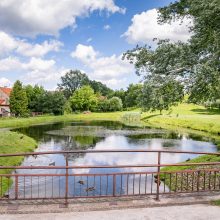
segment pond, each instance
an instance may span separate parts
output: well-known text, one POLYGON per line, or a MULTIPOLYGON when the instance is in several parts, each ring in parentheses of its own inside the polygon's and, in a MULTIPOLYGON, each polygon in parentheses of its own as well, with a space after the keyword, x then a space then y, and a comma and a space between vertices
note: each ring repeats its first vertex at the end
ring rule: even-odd
MULTIPOLYGON (((158 129, 134 127, 128 126, 118 122, 104 121, 81 121, 77 122, 48 124, 16 129, 15 130, 34 138, 40 143, 36 151, 80 150, 103 150, 126 149, 166 150, 191 151, 198 151, 215 152, 218 150, 211 140, 192 134, 181 133, 158 129)), ((82 153, 68 156, 68 162, 70 166, 79 165, 132 165, 157 163, 157 155, 152 153, 106 153, 96 154, 82 153)), ((59 195, 64 193, 65 177, 58 180, 48 180, 36 178, 19 179, 20 190, 19 191, 20 194, 24 193, 22 185, 26 184, 25 193, 26 197, 41 193, 49 195, 59 193, 59 195)), ((93 186, 92 195, 102 194, 106 187, 98 190, 97 185, 106 185, 113 181, 111 175, 109 180, 102 178, 94 181, 93 177, 85 179, 79 176, 78 179, 69 180, 69 184, 73 183, 74 187, 70 186, 69 194, 73 196, 89 194, 86 190, 89 186, 93 186)), ((64 155, 59 154, 57 155, 42 155, 35 157, 30 156, 26 157, 22 165, 27 166, 52 165, 61 166, 65 166, 65 159, 64 155)), ((78 173, 85 173, 87 174, 121 172, 146 171, 146 168, 110 168, 106 169, 102 168, 90 168, 92 169, 74 170, 68 171, 73 174, 78 173)), ((176 154, 171 154, 167 153, 162 156, 162 163, 178 163, 195 157, 198 155, 176 154)), ((64 173, 66 170, 25 170, 25 173, 64 173)), ((116 190, 122 192, 126 190, 123 184, 128 177, 119 177, 122 179, 117 181, 116 190)), ((113 190, 111 186, 106 194, 111 194, 113 190)), ((155 168, 148 168, 147 171, 155 171, 155 168)), ((17 170, 16 173, 24 173, 24 170, 17 170)), ((146 186, 141 186, 141 190, 146 190, 146 186)), ((134 182, 138 177, 132 176, 134 182)), ((148 181, 153 181, 150 177, 148 181)))

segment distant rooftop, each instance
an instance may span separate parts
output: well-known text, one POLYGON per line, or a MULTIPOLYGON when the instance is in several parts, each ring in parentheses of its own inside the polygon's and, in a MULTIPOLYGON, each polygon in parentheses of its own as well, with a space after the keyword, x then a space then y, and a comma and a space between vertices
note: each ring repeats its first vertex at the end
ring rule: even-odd
POLYGON ((12 90, 12 88, 2 87, 0 87, 0 90, 9 96, 10 96, 10 94, 12 90))

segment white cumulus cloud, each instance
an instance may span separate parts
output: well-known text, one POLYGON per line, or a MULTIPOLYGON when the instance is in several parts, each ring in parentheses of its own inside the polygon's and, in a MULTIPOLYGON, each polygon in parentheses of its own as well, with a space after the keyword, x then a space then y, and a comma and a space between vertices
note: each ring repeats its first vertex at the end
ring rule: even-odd
POLYGON ((30 61, 28 63, 24 64, 23 63, 23 68, 29 70, 36 70, 45 71, 52 68, 55 64, 55 61, 51 59, 52 60, 44 60, 40 58, 38 58, 32 57, 30 61))
POLYGON ((35 56, 37 57, 41 57, 52 51, 59 51, 60 49, 63 45, 64 44, 57 40, 44 41, 42 44, 36 43, 30 43, 25 40, 19 38, 15 38, 12 36, 4 32, 0 31, 0 57, 1 57, 8 54, 12 52, 15 52, 23 56, 31 57, 35 56))
POLYGON ((61 46, 64 44, 59 41, 55 40, 50 40, 52 41, 45 41, 41 44, 31 44, 27 42, 23 41, 19 41, 18 46, 16 50, 16 52, 24 56, 33 57, 33 56, 37 57, 41 57, 45 55, 51 51, 59 52, 61 46))
POLYGON ((68 26, 74 27, 76 24, 76 17, 82 16, 86 16, 96 10, 102 11, 106 11, 108 13, 125 13, 125 9, 119 7, 115 4, 113 0, 0 0, 0 29, 4 30, 4 31, 23 36, 30 36, 32 37, 41 34, 54 35, 58 35, 59 31, 60 30, 68 26))
POLYGON ((6 57, 8 58, 0 59, 0 72, 4 72, 13 70, 22 68, 22 64, 18 58, 14 57, 6 57))
POLYGON ((156 9, 152 9, 133 16, 132 20, 132 24, 128 27, 128 29, 122 36, 126 38, 129 43, 147 43, 152 42, 153 38, 162 39, 169 39, 172 41, 177 41, 179 40, 185 42, 190 38, 189 27, 189 26, 192 21, 191 19, 185 18, 180 25, 180 21, 175 21, 170 24, 165 24, 161 25, 157 23, 157 18, 158 14, 156 9))
POLYGON ((92 40, 92 38, 88 38, 87 41, 87 42, 91 42, 92 40))
POLYGON ((114 54, 111 56, 101 56, 99 52, 94 49, 91 45, 89 46, 78 44, 76 48, 71 54, 72 57, 77 59, 81 61, 85 66, 91 70, 90 76, 94 79, 102 82, 112 87, 116 87, 122 82, 126 82, 127 77, 130 77, 128 76, 134 72, 133 67, 128 62, 121 59, 123 57, 120 55, 118 56, 114 54))
POLYGON ((92 46, 87 46, 82 44, 78 44, 75 50, 75 51, 72 52, 71 55, 73 58, 76 58, 80 60, 85 63, 89 62, 96 59, 96 57, 98 54, 99 53, 95 51, 92 46))
POLYGON ((7 54, 16 48, 17 44, 16 40, 12 37, 4 32, 0 31, 0 57, 1 57, 6 54, 7 54))
POLYGON ((111 28, 111 26, 109 25, 104 25, 103 29, 106 30, 112 29, 111 28))
POLYGON ((56 64, 55 60, 51 59, 48 60, 34 57, 32 57, 29 62, 25 63, 23 63, 22 68, 25 72, 26 72, 23 78, 24 83, 33 84, 47 85, 48 82, 55 82, 59 79, 62 74, 62 68, 58 68, 56 65, 56 64))
POLYGON ((0 78, 0 86, 4 86, 2 87, 6 86, 7 86, 7 87, 12 85, 11 81, 8 79, 4 77, 0 78))

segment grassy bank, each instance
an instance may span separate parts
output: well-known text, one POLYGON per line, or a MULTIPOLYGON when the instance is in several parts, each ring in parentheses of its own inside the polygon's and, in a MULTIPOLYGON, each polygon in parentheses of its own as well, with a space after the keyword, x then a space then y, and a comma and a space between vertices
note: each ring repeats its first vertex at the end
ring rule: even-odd
MULTIPOLYGON (((21 152, 30 152, 34 150, 37 146, 37 144, 35 140, 31 138, 24 135, 14 132, 6 131, 2 131, 4 132, 0 132, 0 154, 20 153, 21 152)), ((16 166, 21 164, 24 158, 22 157, 0 157, 0 166, 16 166)), ((4 195, 10 185, 11 183, 12 185, 12 180, 3 177, 2 182, 0 182, 0 189, 2 189, 0 195, 4 195)), ((0 170, 0 174, 7 174, 12 172, 12 170, 0 170)))
POLYGON ((46 123, 61 122, 65 122, 76 120, 103 120, 116 121, 120 121, 120 119, 124 112, 116 112, 112 113, 101 113, 81 114, 76 114, 57 116, 46 116, 48 115, 43 116, 26 118, 6 118, 0 119, 0 128, 5 128, 22 127, 39 124, 46 123))

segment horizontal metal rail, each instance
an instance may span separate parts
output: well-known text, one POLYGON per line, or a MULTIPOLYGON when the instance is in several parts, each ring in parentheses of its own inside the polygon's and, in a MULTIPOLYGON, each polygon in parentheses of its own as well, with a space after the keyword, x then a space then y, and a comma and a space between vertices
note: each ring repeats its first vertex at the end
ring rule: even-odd
MULTIPOLYGON (((86 173, 74 174, 70 174, 67 176, 106 176, 117 175, 121 175, 144 174, 157 174, 157 171, 148 171, 146 172, 121 172, 103 173, 86 173)), ((19 177, 30 176, 35 177, 42 176, 46 176, 50 177, 54 176, 61 177, 65 177, 66 175, 67 174, 55 174, 57 173, 51 174, 46 173, 34 174, 21 174, 14 173, 10 174, 0 174, 0 177, 14 177, 18 176, 19 177)), ((216 172, 220 171, 220 169, 207 169, 208 168, 204 169, 187 170, 171 171, 161 171, 160 174, 168 174, 185 173, 204 172, 216 172)))
POLYGON ((4 157, 19 156, 31 156, 42 155, 49 154, 47 155, 58 154, 72 154, 91 153, 145 153, 165 153, 184 154, 189 154, 208 155, 213 155, 220 156, 220 153, 216 152, 204 152, 186 151, 179 151, 161 150, 147 150, 143 149, 127 150, 123 150, 121 149, 117 150, 111 149, 113 150, 81 150, 63 151, 54 151, 38 152, 24 153, 6 154, 0 154, 0 157, 4 157))
POLYGON ((81 169, 100 168, 132 168, 151 167, 160 167, 181 166, 203 166, 216 165, 220 165, 220 162, 207 162, 205 163, 186 163, 168 164, 149 164, 131 165, 89 165, 71 166, 0 166, 0 169, 26 169, 30 170, 35 169, 49 169, 47 170, 56 169, 81 169))

